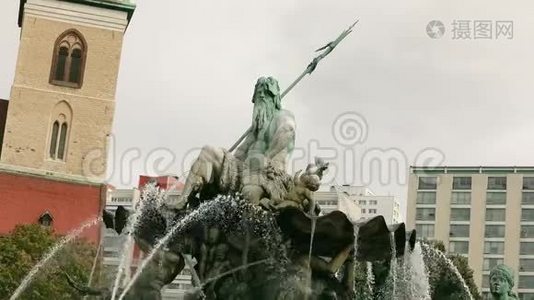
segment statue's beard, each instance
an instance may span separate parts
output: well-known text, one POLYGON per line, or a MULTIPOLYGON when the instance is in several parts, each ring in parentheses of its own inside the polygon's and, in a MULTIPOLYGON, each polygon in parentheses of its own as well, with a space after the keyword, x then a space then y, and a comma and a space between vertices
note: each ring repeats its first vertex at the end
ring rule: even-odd
POLYGON ((257 136, 259 132, 265 131, 269 125, 274 115, 275 110, 275 106, 273 102, 268 100, 264 101, 257 99, 254 106, 253 115, 252 125, 254 134, 257 136))

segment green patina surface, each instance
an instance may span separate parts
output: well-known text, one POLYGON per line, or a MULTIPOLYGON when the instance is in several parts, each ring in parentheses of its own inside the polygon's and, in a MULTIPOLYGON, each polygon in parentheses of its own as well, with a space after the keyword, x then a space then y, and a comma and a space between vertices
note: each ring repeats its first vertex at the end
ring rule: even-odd
POLYGON ((116 0, 118 1, 106 0, 60 0, 63 1, 68 2, 79 3, 88 5, 93 6, 113 9, 120 10, 120 11, 133 12, 135 9, 136 5, 131 1, 126 0, 124 1, 116 0))
POLYGON ((496 266, 490 271, 489 278, 490 292, 494 300, 501 300, 518 299, 516 294, 513 292, 514 282, 514 274, 512 269, 505 265, 501 264, 496 266))
MULTIPOLYGON (((97 7, 111 9, 126 12, 128 21, 130 21, 136 8, 136 4, 131 0, 114 0, 116 1, 108 0, 58 0, 61 1, 82 4, 97 7)), ((18 24, 20 28, 22 25, 22 20, 23 16, 24 6, 27 0, 20 0, 19 13, 18 24)))

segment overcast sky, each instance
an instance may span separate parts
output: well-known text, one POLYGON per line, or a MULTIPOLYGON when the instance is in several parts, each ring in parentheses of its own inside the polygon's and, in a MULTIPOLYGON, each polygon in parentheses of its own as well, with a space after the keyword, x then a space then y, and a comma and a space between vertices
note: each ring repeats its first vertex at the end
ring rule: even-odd
MULTIPOLYGON (((306 149, 305 157, 296 159, 294 169, 303 167, 315 155, 331 157, 334 167, 328 178, 339 183, 368 183, 376 194, 395 194, 403 202, 406 198, 404 179, 407 166, 427 162, 445 165, 533 165, 534 145, 532 134, 534 127, 534 3, 530 1, 363 1, 276 0, 262 1, 239 0, 211 1, 138 0, 137 9, 125 37, 117 93, 117 103, 113 129, 115 146, 110 152, 110 182, 119 187, 135 186, 137 175, 147 173, 182 173, 182 160, 191 149, 207 144, 229 147, 250 124, 253 86, 258 76, 271 75, 279 79, 282 89, 301 73, 314 55, 314 50, 334 39, 356 19, 360 20, 353 33, 283 100, 284 107, 294 112, 297 122, 297 157, 306 149), (455 20, 489 20, 493 26, 493 37, 488 39, 453 40, 452 24, 455 20), (339 137, 336 118, 354 118, 360 128, 355 137, 339 137), (445 26, 445 36, 432 40, 425 31, 430 20, 441 20, 445 26), (513 21, 513 39, 496 38, 496 21, 513 21), (402 170, 385 166, 389 157, 395 157, 402 170), (372 162, 381 160, 383 166, 378 173, 372 162), (341 173, 341 164, 345 170, 356 171, 354 176, 341 173), (136 156, 136 150, 141 158, 128 162, 136 156)), ((12 0, 1 3, 0 26, 0 98, 8 99, 13 78, 20 31, 16 24, 18 1, 12 0)))

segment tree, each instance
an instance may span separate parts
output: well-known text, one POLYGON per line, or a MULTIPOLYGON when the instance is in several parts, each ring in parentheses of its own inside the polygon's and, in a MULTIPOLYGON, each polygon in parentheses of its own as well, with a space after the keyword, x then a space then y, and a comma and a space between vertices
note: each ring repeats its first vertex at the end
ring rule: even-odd
MULTIPOLYGON (((16 227, 8 235, 0 236, 0 283, 0 299, 6 299, 10 297, 34 265, 58 242, 61 237, 57 235, 51 230, 40 225, 33 224, 31 225, 20 225, 16 227)), ((76 240, 64 247, 40 270, 19 299, 80 299, 79 295, 70 287, 62 274, 63 271, 83 282, 87 282, 96 249, 84 241, 76 240)))
MULTIPOLYGON (((438 256, 428 252, 425 256, 425 263, 429 271, 429 280, 431 288, 431 293, 432 299, 440 300, 455 299, 467 299, 465 295, 464 289, 457 275, 452 271, 450 266, 444 260, 436 258, 438 256)), ((468 287, 474 300, 481 300, 482 298, 474 281, 473 274, 473 270, 469 267, 467 258, 458 254, 451 254, 446 256, 457 269, 468 287)), ((431 248, 445 255, 445 248, 441 241, 433 241, 431 242, 425 241, 431 248)))

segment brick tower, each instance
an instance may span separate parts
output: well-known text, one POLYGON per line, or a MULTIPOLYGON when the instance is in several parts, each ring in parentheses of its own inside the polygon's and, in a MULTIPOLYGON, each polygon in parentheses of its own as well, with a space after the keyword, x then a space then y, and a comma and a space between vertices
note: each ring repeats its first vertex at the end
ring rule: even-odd
MULTIPOLYGON (((20 0, 19 25, 22 30, 14 81, 7 107, 7 116, 0 128, 4 128, 0 158, 0 233, 5 233, 20 223, 33 223, 48 219, 57 232, 64 233, 92 216, 98 215, 105 202, 106 190, 104 179, 106 170, 107 142, 111 132, 115 103, 116 86, 124 34, 136 6, 128 1, 80 0, 20 0)), ((99 237, 96 228, 87 235, 94 241, 99 237)))

